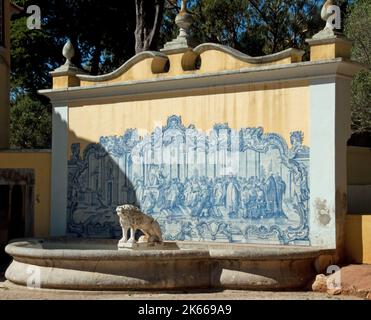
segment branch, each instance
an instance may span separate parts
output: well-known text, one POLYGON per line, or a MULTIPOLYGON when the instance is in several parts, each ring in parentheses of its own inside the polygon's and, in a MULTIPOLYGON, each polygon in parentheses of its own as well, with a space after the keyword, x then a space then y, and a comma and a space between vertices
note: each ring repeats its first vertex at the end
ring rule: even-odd
POLYGON ((180 7, 177 5, 177 1, 175 0, 166 0, 167 5, 166 8, 171 10, 175 10, 179 12, 180 11, 180 7))
POLYGON ((155 16, 155 17, 152 29, 149 36, 150 41, 150 47, 152 47, 152 43, 161 26, 163 9, 164 5, 164 0, 159 0, 155 6, 156 7, 155 16))

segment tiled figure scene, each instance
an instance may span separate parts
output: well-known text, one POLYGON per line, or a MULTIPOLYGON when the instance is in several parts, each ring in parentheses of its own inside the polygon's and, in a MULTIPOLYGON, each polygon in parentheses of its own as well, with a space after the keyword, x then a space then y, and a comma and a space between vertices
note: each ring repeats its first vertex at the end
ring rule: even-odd
POLYGON ((192 126, 184 127, 180 116, 170 116, 165 127, 158 127, 151 133, 141 137, 136 129, 129 129, 121 136, 102 137, 99 144, 91 144, 84 150, 80 150, 80 144, 72 144, 69 163, 68 218, 68 233, 73 235, 98 238, 121 238, 121 232, 115 212, 117 206, 123 204, 134 204, 159 221, 165 240, 208 241, 239 243, 301 244, 309 245, 308 205, 309 201, 309 148, 303 145, 303 133, 293 131, 289 143, 276 133, 265 133, 263 128, 245 128, 238 130, 231 129, 227 124, 217 124, 208 132, 203 132, 192 126))

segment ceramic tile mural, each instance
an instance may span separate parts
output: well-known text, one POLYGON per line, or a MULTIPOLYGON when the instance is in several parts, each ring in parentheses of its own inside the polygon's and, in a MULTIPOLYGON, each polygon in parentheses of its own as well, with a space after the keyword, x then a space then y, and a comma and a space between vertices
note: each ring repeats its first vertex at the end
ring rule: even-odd
POLYGON ((279 134, 265 133, 263 128, 245 128, 238 130, 231 129, 227 124, 217 124, 208 132, 202 132, 193 126, 185 127, 180 117, 172 115, 164 127, 142 136, 134 129, 127 130, 123 136, 101 137, 100 143, 87 146, 85 150, 80 150, 80 144, 72 144, 71 149, 72 155, 68 163, 69 175, 68 204, 68 233, 76 236, 118 238, 122 235, 115 212, 116 206, 128 203, 135 204, 158 220, 166 240, 207 241, 245 243, 309 244, 308 220, 309 186, 308 176, 309 164, 309 148, 303 145, 303 134, 299 131, 291 133, 290 146, 279 134))

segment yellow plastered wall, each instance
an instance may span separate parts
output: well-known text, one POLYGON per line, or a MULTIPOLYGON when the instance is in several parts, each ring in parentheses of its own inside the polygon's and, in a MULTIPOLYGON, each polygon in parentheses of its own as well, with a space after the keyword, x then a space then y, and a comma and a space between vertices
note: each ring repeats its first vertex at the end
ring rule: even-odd
POLYGON ((237 59, 232 56, 216 50, 211 50, 205 52, 201 54, 201 61, 205 62, 203 64, 202 62, 200 70, 196 73, 205 73, 218 72, 228 70, 237 70, 241 68, 251 67, 255 67, 269 65, 289 64, 292 63, 292 57, 283 58, 270 63, 260 64, 254 64, 242 61, 237 59))
POLYGON ((335 53, 335 43, 331 43, 333 44, 321 45, 315 45, 311 47, 311 51, 310 56, 311 61, 315 61, 325 59, 334 59, 336 54, 335 53))
POLYGON ((304 131, 304 144, 310 145, 309 136, 309 91, 307 82, 296 82, 295 86, 289 83, 283 83, 264 85, 247 85, 229 88, 200 90, 182 94, 164 95, 160 97, 102 105, 95 105, 69 108, 69 144, 76 143, 81 143, 81 152, 90 143, 97 143, 102 136, 122 135, 127 129, 134 128, 142 129, 141 135, 152 132, 155 127, 165 125, 169 116, 176 115, 182 117, 182 121, 185 126, 193 124, 199 129, 206 131, 212 129, 215 124, 222 123, 228 123, 230 127, 236 129, 248 127, 263 127, 265 131, 282 135, 289 144, 291 131, 304 131))
POLYGON ((364 215, 348 215, 346 221, 346 256, 348 261, 352 263, 358 263, 371 264, 371 214, 367 215, 363 214, 364 215))
POLYGON ((57 77, 53 77, 53 88, 65 88, 79 86, 80 84, 80 83, 79 79, 73 76, 55 76, 57 77))
MULTIPOLYGON (((101 82, 81 81, 81 86, 86 86, 99 84, 106 83, 115 83, 136 80, 143 80, 151 78, 158 78, 162 76, 160 75, 156 75, 152 74, 151 67, 153 58, 148 58, 144 60, 137 63, 133 66, 127 71, 113 80, 101 82)), ((52 87, 55 88, 55 86, 52 87)))
POLYGON ((33 169, 35 172, 35 191, 34 214, 34 237, 40 237, 49 236, 50 214, 51 179, 51 153, 47 151, 43 152, 0 152, 0 169, 33 169))
POLYGON ((349 42, 342 41, 338 41, 333 43, 323 44, 312 45, 310 50, 310 59, 311 61, 315 61, 327 59, 334 59, 338 57, 349 58, 350 58, 351 52, 351 43, 349 42))

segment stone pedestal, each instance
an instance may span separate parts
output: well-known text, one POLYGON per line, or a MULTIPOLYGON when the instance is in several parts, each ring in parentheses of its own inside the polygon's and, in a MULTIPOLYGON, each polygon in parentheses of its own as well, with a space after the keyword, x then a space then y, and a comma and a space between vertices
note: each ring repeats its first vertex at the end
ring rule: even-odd
POLYGON ((61 67, 50 73, 52 75, 53 79, 53 88, 56 89, 61 88, 76 87, 80 86, 80 82, 79 78, 75 77, 77 76, 75 75, 83 72, 79 69, 73 66, 69 65, 65 65, 61 67))
POLYGON ((352 41, 348 39, 342 35, 336 34, 331 35, 333 36, 327 37, 313 37, 312 39, 308 39, 307 42, 310 46, 310 61, 315 61, 329 59, 341 58, 350 59, 351 55, 352 41))

